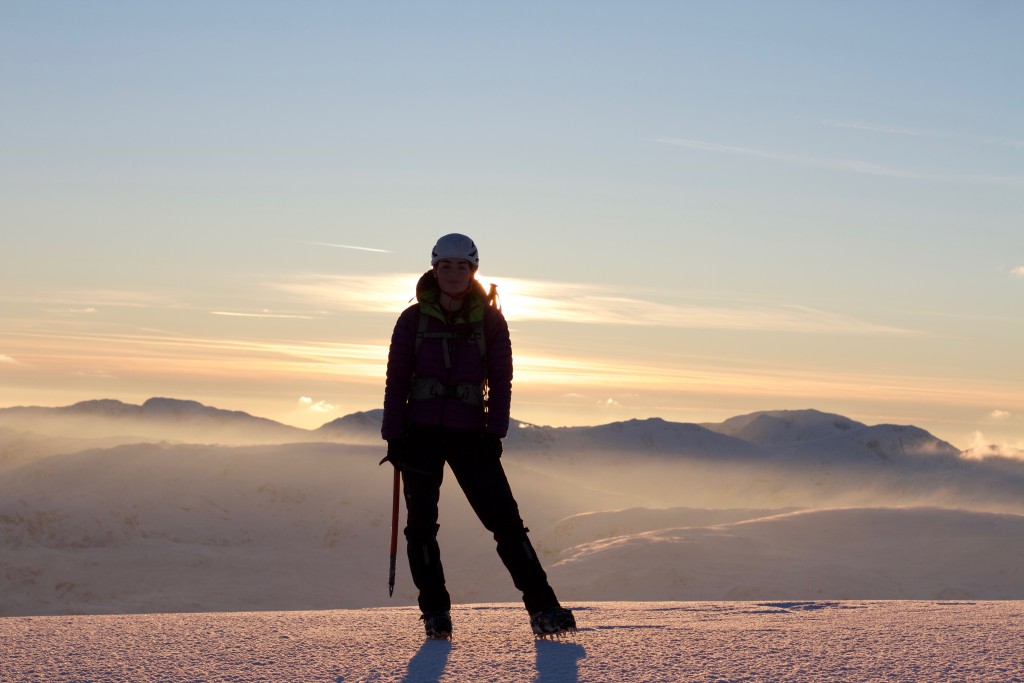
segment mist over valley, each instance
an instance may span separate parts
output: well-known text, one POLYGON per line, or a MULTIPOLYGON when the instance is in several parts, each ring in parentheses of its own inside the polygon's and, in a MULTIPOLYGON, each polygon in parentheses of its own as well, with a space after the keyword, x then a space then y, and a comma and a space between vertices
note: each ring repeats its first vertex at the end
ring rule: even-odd
MULTIPOLYGON (((524 519, 556 589, 565 600, 1022 599, 1024 552, 1024 460, 969 455, 913 426, 867 425, 836 415, 809 410, 756 412, 716 424, 680 424, 652 418, 590 427, 546 427, 514 422, 502 456, 524 519)), ((386 591, 391 492, 391 467, 377 465, 385 450, 379 437, 380 411, 357 413, 307 431, 253 416, 174 399, 153 399, 140 406, 101 399, 62 408, 0 408, 0 616, 20 615, 323 609, 415 604, 415 592, 402 558, 394 599, 386 591)), ((452 479, 442 489, 440 538, 450 590, 458 603, 518 601, 490 540, 452 479)))

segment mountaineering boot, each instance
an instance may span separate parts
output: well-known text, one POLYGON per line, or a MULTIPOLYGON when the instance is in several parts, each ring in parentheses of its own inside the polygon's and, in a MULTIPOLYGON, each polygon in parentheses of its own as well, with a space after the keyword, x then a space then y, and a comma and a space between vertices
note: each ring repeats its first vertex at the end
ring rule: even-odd
POLYGON ((422 615, 421 618, 424 622, 425 631, 427 639, 436 639, 451 640, 452 630, 452 622, 448 611, 422 615))
POLYGON ((573 613, 567 609, 559 607, 530 614, 531 627, 535 636, 543 638, 560 636, 566 633, 576 633, 576 623, 573 613))

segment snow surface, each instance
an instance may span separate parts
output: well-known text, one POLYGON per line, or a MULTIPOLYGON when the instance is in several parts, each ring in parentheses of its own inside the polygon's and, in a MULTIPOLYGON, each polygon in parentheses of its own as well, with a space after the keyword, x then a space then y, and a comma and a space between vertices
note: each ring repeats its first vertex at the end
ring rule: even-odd
POLYGON ((573 604, 580 628, 576 635, 557 641, 534 641, 521 608, 506 604, 464 604, 453 609, 454 641, 425 641, 414 607, 327 611, 0 618, 0 682, 17 683, 89 681, 93 683, 322 681, 326 683, 460 681, 477 683, 671 681, 720 683, 802 681, 890 682, 895 681, 1022 683, 1024 666, 1020 645, 1024 630, 1024 602, 851 601, 763 602, 598 602, 573 604))

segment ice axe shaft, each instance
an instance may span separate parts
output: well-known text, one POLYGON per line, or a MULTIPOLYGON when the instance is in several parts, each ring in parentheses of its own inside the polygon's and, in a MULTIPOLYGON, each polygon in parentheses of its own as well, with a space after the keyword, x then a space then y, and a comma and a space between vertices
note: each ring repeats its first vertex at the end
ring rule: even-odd
POLYGON ((389 580, 388 586, 389 590, 389 597, 393 596, 395 581, 398 531, 399 506, 401 481, 399 468, 394 468, 392 519, 390 549, 390 557, 389 580))

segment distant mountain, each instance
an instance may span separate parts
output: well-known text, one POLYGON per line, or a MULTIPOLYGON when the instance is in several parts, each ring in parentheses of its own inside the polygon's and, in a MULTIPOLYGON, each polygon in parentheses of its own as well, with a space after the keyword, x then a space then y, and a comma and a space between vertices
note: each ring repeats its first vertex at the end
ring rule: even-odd
POLYGON ((383 414, 383 409, 375 409, 375 410, 353 413, 337 419, 323 425, 313 432, 327 440, 333 440, 357 443, 381 444, 381 429, 383 414))
POLYGON ((0 427, 52 437, 74 437, 88 439, 118 438, 121 442, 158 440, 175 442, 258 443, 310 439, 308 431, 238 411, 230 411, 206 406, 195 401, 166 398, 151 398, 140 406, 109 399, 85 401, 64 407, 16 407, 0 409, 0 427))
POLYGON ((691 424, 671 422, 656 418, 618 422, 592 427, 545 427, 514 422, 507 440, 509 446, 517 449, 558 454, 562 457, 584 457, 623 454, 680 457, 721 461, 807 460, 815 459, 823 463, 854 463, 866 461, 896 461, 906 458, 932 457, 954 459, 959 456, 959 450, 918 427, 894 425, 869 426, 842 416, 813 410, 761 411, 735 417, 720 423, 691 424))
POLYGON ((703 426, 713 431, 766 447, 788 446, 800 442, 830 437, 867 426, 842 416, 809 409, 799 410, 763 411, 734 417, 717 424, 704 424, 703 426))
MULTIPOLYGON (((596 426, 562 427, 539 426, 512 420, 506 444, 508 450, 560 459, 615 458, 623 454, 660 458, 743 462, 773 459, 850 463, 928 457, 957 458, 960 451, 917 427, 890 425, 869 426, 839 415, 812 410, 762 411, 734 417, 721 423, 696 424, 672 422, 657 418, 627 420, 596 426)), ((0 428, 46 436, 102 440, 103 444, 148 441, 242 444, 331 441, 380 445, 381 409, 352 413, 311 430, 301 429, 242 412, 214 408, 195 401, 152 397, 140 406, 109 399, 86 401, 59 408, 19 407, 0 409, 0 428)))
POLYGON ((856 458, 862 460, 894 461, 903 459, 936 458, 951 461, 960 456, 960 451, 950 444, 935 437, 925 430, 911 426, 889 425, 863 426, 830 436, 779 447, 779 452, 788 457, 812 457, 834 460, 856 458))
POLYGON ((510 448, 561 454, 570 457, 616 456, 628 453, 633 455, 725 459, 747 459, 764 457, 765 452, 755 444, 731 436, 718 433, 697 424, 668 422, 659 418, 637 419, 591 427, 542 427, 518 423, 511 428, 507 441, 510 448))
POLYGON ((708 429, 758 445, 771 452, 774 457, 799 460, 816 459, 823 462, 894 461, 906 458, 933 457, 951 459, 959 458, 960 452, 956 447, 915 426, 887 425, 869 426, 842 416, 809 409, 804 410, 764 411, 735 417, 718 424, 704 424, 708 429))

